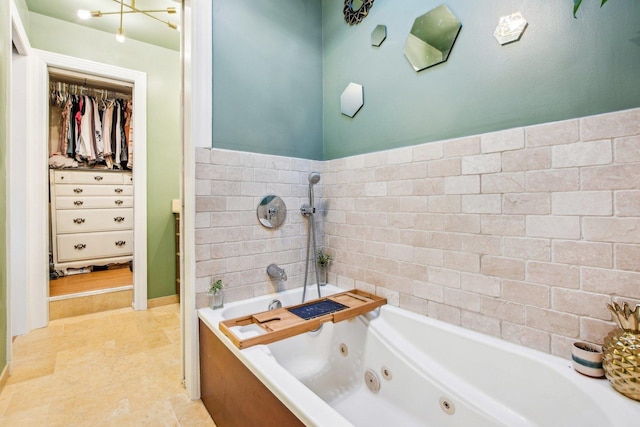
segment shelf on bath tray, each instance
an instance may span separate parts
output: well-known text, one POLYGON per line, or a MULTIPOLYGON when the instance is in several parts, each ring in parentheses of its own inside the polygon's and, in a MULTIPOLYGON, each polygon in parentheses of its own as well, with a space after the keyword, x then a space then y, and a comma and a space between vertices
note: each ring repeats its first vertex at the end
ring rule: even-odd
POLYGON ((237 347, 241 349, 260 344, 267 344, 317 329, 322 324, 330 321, 335 323, 355 317, 373 310, 387 302, 384 298, 356 289, 351 291, 343 292, 297 305, 240 317, 219 322, 219 328, 237 347), (245 338, 239 337, 231 330, 232 327, 243 326, 256 325, 263 329, 266 333, 245 338))

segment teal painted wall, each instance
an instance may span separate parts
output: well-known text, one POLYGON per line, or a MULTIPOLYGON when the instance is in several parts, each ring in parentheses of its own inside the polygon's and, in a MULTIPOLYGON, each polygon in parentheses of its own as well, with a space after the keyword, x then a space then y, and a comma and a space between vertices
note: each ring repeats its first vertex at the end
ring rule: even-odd
POLYGON ((6 222, 7 218, 6 207, 7 194, 6 192, 8 175, 6 162, 9 127, 9 96, 10 80, 9 75, 11 63, 11 34, 10 3, 3 0, 0 4, 0 130, 0 258, 0 374, 7 364, 7 335, 8 331, 7 318, 7 245, 6 222))
POLYGON ((342 13, 343 0, 323 0, 324 82, 324 155, 328 159, 515 127, 584 116, 640 106, 640 2, 631 0, 613 0, 600 9, 598 0, 585 0, 575 20, 572 15, 573 1, 499 0, 490 1, 448 0, 446 4, 462 23, 462 28, 447 62, 416 74, 402 53, 407 36, 416 17, 442 4, 442 0, 403 0, 401 7, 393 0, 376 0, 368 17, 356 26, 345 25, 342 13), (520 42, 502 46, 492 37, 500 16, 520 11, 529 24, 520 42), (365 105, 354 119, 340 115, 339 96, 350 81, 364 85, 365 105), (370 35, 377 24, 387 25, 388 37, 380 48, 370 47, 370 35))
POLYGON ((30 23, 29 39, 33 47, 44 50, 132 69, 147 73, 147 173, 148 291, 148 299, 175 294, 175 263, 174 222, 170 200, 179 198, 180 164, 181 153, 180 134, 180 59, 179 52, 131 40, 121 44, 115 41, 115 37, 111 34, 37 14, 31 13, 29 17, 30 23))
POLYGON ((321 3, 317 0, 289 0, 267 1, 243 0, 213 0, 213 147, 313 159, 322 159, 322 40, 321 3))
POLYGON ((573 1, 496 0, 489 2, 453 0, 445 2, 462 23, 463 27, 447 62, 418 73, 412 69, 402 52, 407 36, 416 17, 442 4, 441 0, 403 0, 401 6, 394 0, 376 0, 368 16, 359 25, 349 26, 343 19, 343 0, 314 0, 322 5, 322 76, 300 69, 302 63, 315 63, 316 45, 300 48, 316 37, 313 27, 319 20, 303 21, 303 12, 315 2, 262 2, 214 0, 213 71, 214 147, 318 159, 317 148, 323 146, 322 159, 330 159, 433 141, 632 108, 640 106, 640 2, 633 0, 610 1, 601 9, 599 0, 585 0, 575 20, 572 15, 573 1), (519 10, 530 23, 521 41, 502 46, 492 37, 499 18, 519 10), (363 84, 365 105, 354 119, 340 114, 340 95, 350 82, 363 84), (305 97, 296 102, 283 96, 299 90, 301 76, 310 84, 322 79, 322 116, 318 118, 315 98, 305 97), (388 39, 378 48, 370 46, 370 35, 377 24, 387 25, 388 39), (318 144, 315 130, 307 121, 322 121, 322 142, 318 144), (309 131, 301 137, 293 129, 300 124, 309 131))

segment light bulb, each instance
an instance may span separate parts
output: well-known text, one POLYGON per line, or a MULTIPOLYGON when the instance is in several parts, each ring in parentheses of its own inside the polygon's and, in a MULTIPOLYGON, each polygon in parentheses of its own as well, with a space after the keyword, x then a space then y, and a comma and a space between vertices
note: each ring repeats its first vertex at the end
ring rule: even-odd
POLYGON ((116 36, 116 40, 121 43, 124 43, 126 39, 124 34, 121 28, 120 28, 117 33, 116 36))
POLYGON ((82 9, 80 9, 77 11, 77 15, 79 19, 85 20, 90 19, 92 15, 90 11, 82 9))

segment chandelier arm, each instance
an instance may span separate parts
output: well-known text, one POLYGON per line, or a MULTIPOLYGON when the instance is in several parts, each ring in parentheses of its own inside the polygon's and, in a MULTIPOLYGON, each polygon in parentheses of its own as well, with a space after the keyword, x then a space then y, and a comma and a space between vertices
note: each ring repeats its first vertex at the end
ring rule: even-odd
POLYGON ((135 0, 130 0, 131 4, 125 3, 125 0, 111 0, 120 5, 120 10, 112 12, 91 11, 90 13, 92 18, 100 17, 108 15, 119 15, 120 19, 118 33, 118 37, 122 37, 124 40, 123 21, 123 14, 131 14, 140 13, 144 15, 168 26, 173 29, 179 30, 179 25, 169 20, 164 20, 152 14, 153 13, 161 13, 174 14, 176 13, 176 9, 172 7, 168 7, 165 9, 150 9, 146 10, 138 9, 135 5, 135 0), (125 11, 125 7, 130 10, 125 11))
MULTIPOLYGON (((123 11, 122 14, 132 14, 148 12, 153 12, 158 13, 167 12, 164 10, 130 10, 128 11, 123 11)), ((122 13, 118 11, 113 12, 91 11, 91 13, 98 13, 100 14, 96 16, 92 16, 92 18, 94 18, 109 15, 119 15, 122 13)))
MULTIPOLYGON (((96 14, 97 15, 92 15, 91 18, 97 18, 108 15, 120 15, 121 13, 120 11, 112 12, 92 11, 91 12, 92 14, 96 14)), ((132 11, 123 11, 122 14, 131 14, 136 13, 138 12, 132 11)))
MULTIPOLYGON (((123 13, 144 13, 142 14, 151 13, 164 13, 171 14, 175 13, 175 7, 170 9, 174 9, 174 11, 170 11, 169 8, 162 9, 146 10, 138 9, 135 5, 135 3, 129 4, 127 4, 123 2, 123 6, 130 9, 131 10, 123 13)), ((122 2, 119 0, 111 0, 114 2, 119 4, 122 2)), ((116 12, 114 13, 118 13, 120 12, 116 12)))
POLYGON ((120 23, 119 32, 122 33, 123 31, 123 12, 124 0, 120 0, 120 23))

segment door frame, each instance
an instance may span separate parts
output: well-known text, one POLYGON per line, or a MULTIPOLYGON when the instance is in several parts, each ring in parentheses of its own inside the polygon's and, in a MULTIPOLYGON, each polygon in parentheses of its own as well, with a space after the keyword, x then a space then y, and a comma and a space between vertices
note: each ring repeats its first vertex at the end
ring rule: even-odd
MULTIPOLYGON (((42 62, 36 69, 35 85, 39 89, 34 92, 34 106, 38 106, 33 112, 32 123, 41 123, 39 134, 32 145, 38 159, 48 158, 48 144, 49 124, 48 99, 49 67, 114 79, 133 84, 133 126, 135 138, 134 149, 135 166, 133 169, 134 199, 133 298, 133 309, 144 311, 147 307, 147 123, 146 104, 147 80, 146 73, 138 71, 36 49, 31 50, 42 62)), ((34 200, 43 201, 30 207, 36 218, 48 218, 48 178, 47 168, 40 171, 32 168, 39 179, 27 183, 27 190, 34 200)), ((30 281, 29 286, 34 288, 30 295, 38 296, 27 301, 31 312, 48 312, 48 287, 49 283, 48 276, 39 280, 30 281), (42 287, 46 288, 44 293, 42 287)), ((28 235, 32 248, 48 253, 49 239, 49 232, 36 235, 28 235)))
POLYGON ((183 0, 181 53, 182 61, 182 99, 183 111, 182 115, 183 147, 181 185, 181 240, 180 244, 181 262, 181 307, 183 351, 183 371, 187 393, 191 399, 200 399, 198 318, 196 304, 195 211, 195 155, 197 147, 211 147, 212 123, 212 20, 213 6, 211 1, 183 0))
MULTIPOLYGON (((183 72, 183 113, 182 117, 183 135, 182 141, 183 147, 182 201, 181 242, 182 264, 181 275, 181 331, 183 354, 183 372, 187 391, 191 399, 200 398, 198 321, 196 306, 195 263, 195 147, 210 147, 212 128, 211 118, 212 38, 212 5, 209 1, 182 0, 183 16, 183 38, 181 51, 183 72)), ((29 226, 38 225, 28 235, 29 251, 29 264, 25 266, 28 276, 28 299, 23 305, 29 312, 28 331, 46 326, 48 322, 48 239, 47 180, 36 176, 30 186, 30 200, 36 201, 29 213, 29 226)), ((144 133, 144 139, 137 133, 137 161, 143 155, 145 173, 139 168, 134 168, 134 179, 137 185, 144 186, 144 199, 135 205, 144 210, 136 215, 144 219, 144 227, 135 227, 142 235, 135 235, 134 257, 137 261, 134 278, 136 309, 143 309, 147 304, 146 195, 146 117, 145 124, 135 127, 144 133), (141 143, 145 144, 145 149, 140 148, 141 143)), ((31 123, 44 123, 48 120, 47 101, 41 102, 42 96, 48 92, 46 64, 33 54, 15 3, 11 0, 11 8, 14 27, 14 41, 26 51, 20 53, 30 58, 29 75, 38 74, 42 77, 34 80, 33 90, 26 93, 34 108, 29 113, 31 123), (40 98, 34 95, 39 92, 40 98)), ((28 170, 46 176, 46 144, 29 144, 44 148, 43 159, 32 159, 25 163, 28 170)), ((38 126, 31 141, 47 141, 48 130, 43 126, 38 126)), ((136 82, 135 87, 139 91, 146 84, 146 76, 144 81, 136 82)), ((8 311, 21 309, 12 303, 8 311)), ((137 101, 146 103, 146 96, 141 96, 137 101)))

